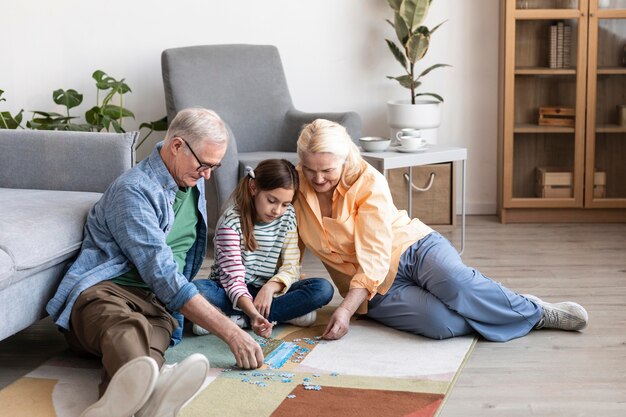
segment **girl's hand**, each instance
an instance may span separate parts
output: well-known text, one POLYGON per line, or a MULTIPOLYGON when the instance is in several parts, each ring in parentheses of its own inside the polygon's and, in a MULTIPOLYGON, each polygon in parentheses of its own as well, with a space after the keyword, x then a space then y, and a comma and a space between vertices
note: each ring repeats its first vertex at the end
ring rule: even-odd
POLYGON ((263 317, 267 318, 269 317, 274 294, 280 291, 284 288, 284 284, 277 282, 273 281, 269 281, 263 285, 257 294, 254 300, 254 305, 256 309, 263 317))
POLYGON ((348 333, 350 319, 352 315, 350 311, 343 307, 339 306, 332 315, 328 324, 322 336, 323 339, 330 340, 335 340, 339 339, 348 333))
POLYGON ((266 318, 260 315, 255 315, 251 320, 251 326, 255 334, 261 337, 266 338, 270 338, 273 326, 266 318))

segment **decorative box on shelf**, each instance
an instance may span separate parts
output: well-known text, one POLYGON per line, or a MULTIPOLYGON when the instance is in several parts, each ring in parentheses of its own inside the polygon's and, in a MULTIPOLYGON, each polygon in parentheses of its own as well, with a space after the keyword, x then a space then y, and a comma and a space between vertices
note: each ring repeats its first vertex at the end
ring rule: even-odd
POLYGON ((593 198, 606 198, 606 172, 596 171, 594 174, 594 181, 593 198))
POLYGON ((536 167, 536 196, 542 198, 573 198, 573 173, 566 168, 562 167, 536 167))
POLYGON ((575 127, 575 108, 557 107, 545 106, 539 108, 539 115, 538 124, 544 126, 556 126, 575 127))
MULTIPOLYGON (((568 168, 562 167, 536 167, 536 196, 542 198, 573 198, 573 173, 568 168)), ((606 190, 606 173, 601 171, 594 172, 594 183, 593 198, 605 198, 606 190)))

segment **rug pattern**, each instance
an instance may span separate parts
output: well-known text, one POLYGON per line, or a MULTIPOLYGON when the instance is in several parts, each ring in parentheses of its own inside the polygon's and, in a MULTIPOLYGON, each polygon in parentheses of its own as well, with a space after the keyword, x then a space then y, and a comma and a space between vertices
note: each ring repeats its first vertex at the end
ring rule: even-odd
MULTIPOLYGON (((193 417, 211 415, 239 417, 244 415, 281 417, 285 416, 395 416, 432 417, 438 414, 459 373, 474 347, 475 338, 469 336, 440 341, 436 341, 394 330, 369 320, 353 320, 348 335, 337 341, 323 341, 320 337, 333 309, 328 307, 321 311, 314 326, 306 328, 284 325, 277 326, 271 336, 298 347, 280 368, 273 369, 267 364, 255 371, 236 370, 234 357, 225 344, 213 335, 197 336, 186 333, 183 342, 166 353, 166 362, 177 362, 193 352, 205 353, 211 364, 211 372, 203 391, 180 413, 180 417, 193 417)), ((68 351, 64 356, 52 359, 0 392, 0 408, 2 417, 77 417, 84 408, 96 400, 100 373, 98 360, 80 359, 68 351)))

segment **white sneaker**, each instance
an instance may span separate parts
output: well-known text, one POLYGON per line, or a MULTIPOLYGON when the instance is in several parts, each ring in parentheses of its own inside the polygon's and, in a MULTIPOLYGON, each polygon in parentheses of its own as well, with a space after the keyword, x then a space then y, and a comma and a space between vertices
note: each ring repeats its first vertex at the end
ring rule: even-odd
POLYGON ((588 313, 582 306, 574 302, 569 301, 556 303, 548 303, 533 295, 525 294, 523 296, 542 307, 543 311, 542 317, 535 327, 536 329, 549 328, 574 331, 584 329, 588 321, 588 313))
POLYGON ((120 368, 113 376, 103 396, 96 402, 83 411, 80 417, 127 417, 131 416, 141 408, 146 402, 155 388, 159 373, 158 366, 155 360, 147 356, 141 356, 130 361, 120 368))
POLYGON ((312 311, 302 316, 286 321, 286 323, 301 327, 309 327, 313 325, 315 323, 317 314, 315 310, 312 311))
MULTIPOLYGON (((239 315, 232 315, 228 318, 239 327, 243 329, 247 328, 248 326, 244 317, 239 315)), ((212 333, 199 325, 194 323, 192 328, 192 332, 196 335, 208 335, 212 333)))
POLYGON ((140 410, 136 412, 135 417, 173 417, 199 392, 208 376, 210 367, 207 358, 203 355, 198 353, 194 353, 179 363, 172 365, 164 365, 162 368, 152 395, 146 403, 140 410))
POLYGON ((240 315, 231 315, 230 317, 229 315, 229 319, 239 327, 242 329, 245 329, 249 327, 249 325, 247 322, 245 317, 240 315))
POLYGON ((207 335, 211 334, 210 331, 207 330, 199 325, 194 323, 192 329, 193 334, 201 336, 202 335, 207 335))

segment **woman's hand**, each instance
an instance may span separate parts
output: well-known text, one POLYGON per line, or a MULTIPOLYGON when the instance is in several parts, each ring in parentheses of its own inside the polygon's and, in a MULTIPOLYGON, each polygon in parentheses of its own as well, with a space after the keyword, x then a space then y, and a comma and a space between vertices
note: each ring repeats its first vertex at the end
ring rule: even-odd
POLYGON ((339 306, 332 315, 328 324, 322 336, 323 339, 330 340, 335 340, 339 339, 349 332, 349 324, 352 313, 344 307, 339 306))
POLYGON ((274 295, 283 289, 285 285, 279 282, 271 281, 267 281, 261 288, 254 299, 254 306, 256 309, 263 317, 268 318, 269 316, 274 295))
POLYGON ((361 303, 368 299, 368 290, 361 288, 351 288, 346 295, 340 306, 335 311, 332 315, 328 324, 322 336, 322 338, 329 340, 334 340, 339 339, 348 333, 350 319, 361 303))
POLYGON ((255 315, 254 317, 250 318, 251 322, 251 326, 255 334, 261 337, 266 338, 270 338, 273 326, 266 318, 260 315, 255 315))

